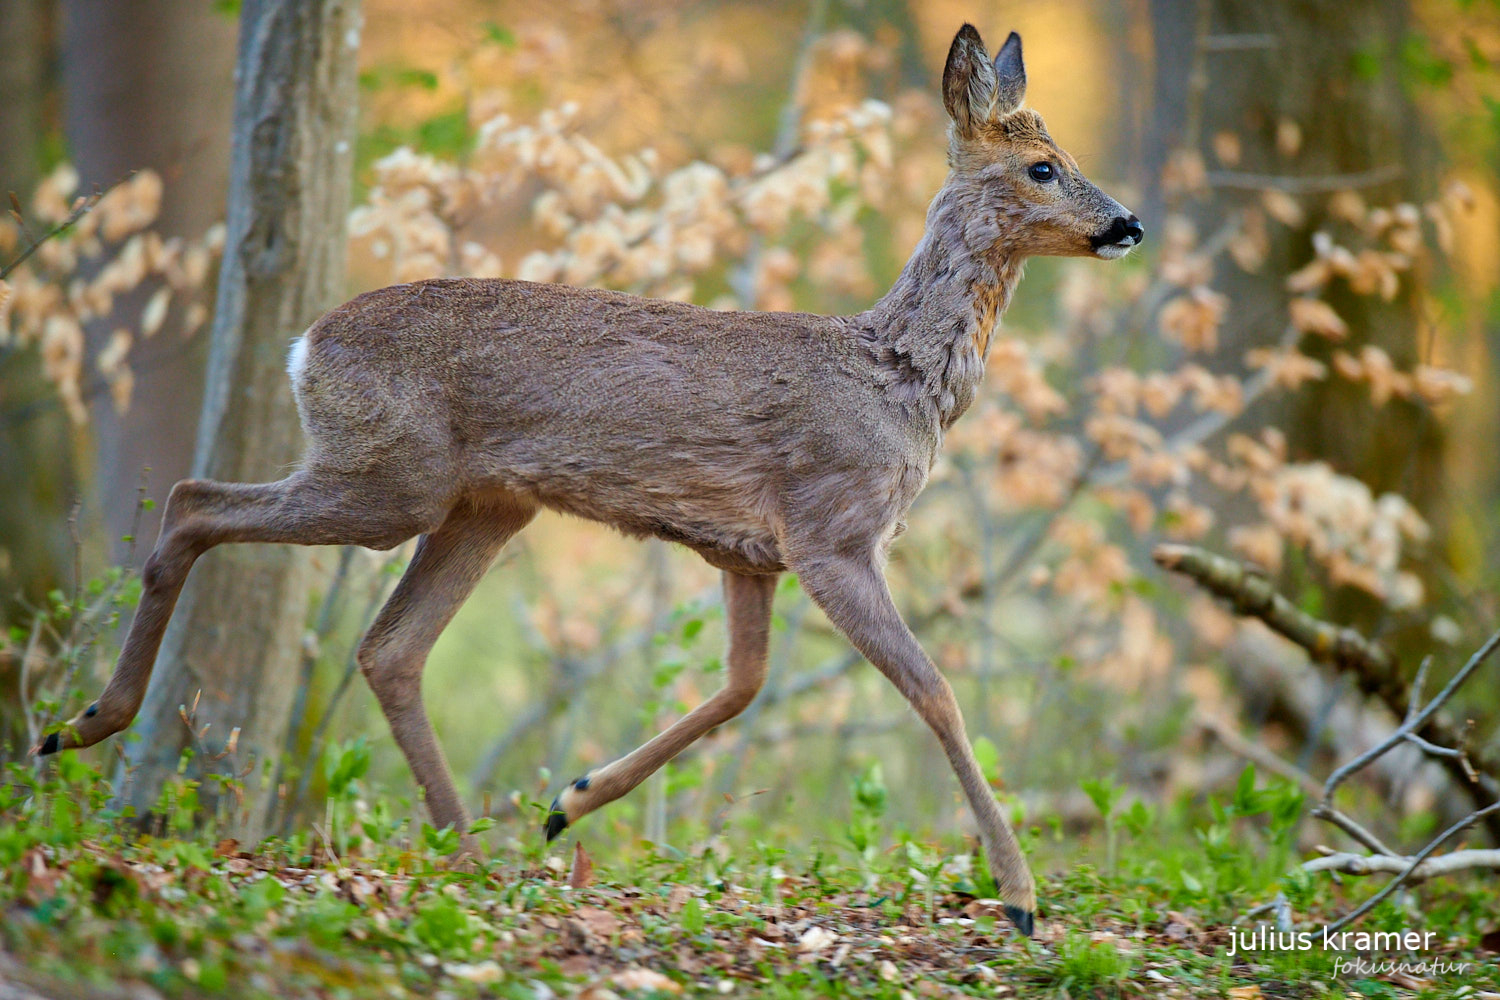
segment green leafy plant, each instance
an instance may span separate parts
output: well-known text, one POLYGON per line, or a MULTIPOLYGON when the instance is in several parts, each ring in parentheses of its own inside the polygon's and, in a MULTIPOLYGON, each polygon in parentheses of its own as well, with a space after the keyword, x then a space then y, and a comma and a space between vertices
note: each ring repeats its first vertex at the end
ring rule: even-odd
POLYGON ((1110 871, 1115 871, 1117 846, 1116 840, 1117 820, 1116 810, 1123 795, 1127 790, 1126 786, 1115 784, 1111 778, 1085 778, 1080 781, 1080 786, 1101 814, 1106 830, 1106 850, 1107 866, 1110 871))

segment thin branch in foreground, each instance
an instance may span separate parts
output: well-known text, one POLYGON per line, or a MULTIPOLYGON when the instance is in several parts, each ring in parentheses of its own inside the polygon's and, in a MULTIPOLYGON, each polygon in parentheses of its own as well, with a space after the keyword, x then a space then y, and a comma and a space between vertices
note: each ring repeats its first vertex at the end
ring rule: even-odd
POLYGON ((1369 830, 1337 809, 1326 803, 1314 808, 1311 814, 1316 818, 1321 819, 1341 829, 1353 839, 1378 855, 1394 858, 1401 857, 1369 830))
MULTIPOLYGON (((1387 648, 1349 628, 1340 628, 1306 614, 1277 592, 1266 575, 1231 559, 1189 545, 1159 545, 1152 555, 1160 566, 1184 574, 1230 604, 1237 613, 1258 619, 1308 651, 1314 660, 1333 664, 1355 676, 1362 690, 1379 696, 1403 721, 1385 740, 1334 770, 1322 787, 1322 801, 1311 814, 1336 827, 1374 853, 1363 855, 1320 848, 1326 856, 1303 863, 1304 872, 1332 871, 1358 875, 1386 872, 1395 876, 1370 898, 1326 928, 1333 932, 1361 918, 1402 885, 1451 872, 1473 869, 1500 869, 1500 850, 1461 850, 1433 857, 1442 844, 1484 819, 1494 832, 1500 808, 1469 758, 1467 729, 1456 730, 1436 713, 1500 646, 1500 630, 1490 636, 1425 707, 1420 695, 1432 662, 1425 657, 1409 687, 1400 676, 1398 663, 1387 648), (1333 796, 1343 782, 1396 747, 1411 743, 1438 761, 1476 799, 1476 809, 1446 829, 1413 856, 1398 855, 1369 830, 1334 807, 1333 796)), ((1493 759, 1476 762, 1491 775, 1495 773, 1493 759)))
MULTIPOLYGON (((92 194, 79 200, 67 217, 47 232, 35 238, 14 260, 0 268, 0 280, 5 279, 18 268, 48 241, 60 235, 77 223, 81 218, 94 208, 107 192, 122 182, 117 181, 102 190, 96 188, 92 194)), ((13 210, 19 222, 19 211, 13 210)))
MULTIPOLYGON (((1330 800, 1335 790, 1347 777, 1375 760, 1420 731, 1441 707, 1488 658, 1500 645, 1500 631, 1496 631, 1480 649, 1476 651, 1436 697, 1424 708, 1419 711, 1420 683, 1414 683, 1405 721, 1385 741, 1341 767, 1332 774, 1325 785, 1324 798, 1330 800)), ((1435 755, 1446 761, 1450 759, 1457 760, 1464 768, 1466 778, 1474 773, 1461 749, 1450 749, 1435 745, 1429 740, 1418 737, 1418 746, 1431 747, 1435 755)), ((1463 734, 1440 741, 1463 746, 1463 734)), ((1425 662, 1417 677, 1418 682, 1425 678, 1425 662)))
MULTIPOLYGON (((1362 917, 1403 884, 1409 883, 1425 863, 1435 865, 1454 856, 1471 862, 1463 865, 1452 864, 1453 871, 1460 867, 1485 867, 1500 868, 1500 851, 1462 851, 1428 861, 1440 846, 1485 817, 1500 814, 1500 802, 1496 802, 1467 816, 1450 826, 1409 859, 1394 859, 1407 862, 1404 868, 1375 894, 1354 910, 1328 926, 1328 932, 1336 931, 1362 917), (1476 855, 1485 857, 1489 863, 1475 864, 1471 859, 1476 855)), ((1366 863, 1375 866, 1372 870, 1381 870, 1392 859, 1369 858, 1366 863)))
POLYGON ((1342 852, 1336 852, 1303 863, 1303 870, 1310 872, 1327 871, 1360 876, 1378 873, 1407 874, 1406 883, 1413 884, 1437 876, 1468 869, 1500 869, 1500 849, 1471 849, 1454 851, 1413 864, 1413 858, 1404 856, 1364 855, 1342 852))

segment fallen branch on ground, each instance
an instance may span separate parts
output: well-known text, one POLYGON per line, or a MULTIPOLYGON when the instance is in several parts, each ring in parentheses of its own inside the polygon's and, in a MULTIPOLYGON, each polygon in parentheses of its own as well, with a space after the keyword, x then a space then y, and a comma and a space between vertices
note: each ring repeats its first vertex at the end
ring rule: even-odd
POLYGON ((1415 883, 1437 876, 1467 869, 1485 868, 1500 870, 1500 849, 1469 849, 1455 851, 1416 863, 1412 857, 1403 856, 1365 855, 1343 852, 1333 852, 1302 864, 1303 870, 1308 872, 1331 871, 1353 875, 1366 875, 1383 872, 1399 875, 1410 871, 1404 880, 1408 883, 1415 883))
MULTIPOLYGON (((1229 602, 1236 614, 1256 618, 1309 653, 1310 657, 1354 678, 1361 691, 1378 698, 1393 712, 1401 716, 1414 701, 1412 688, 1401 675, 1398 662, 1388 648, 1350 628, 1342 628, 1314 618, 1283 597, 1265 574, 1234 559, 1191 546, 1164 543, 1155 549, 1152 556, 1161 567, 1187 576, 1213 594, 1229 602)), ((1491 749, 1467 746, 1467 732, 1436 712, 1437 699, 1411 734, 1429 745, 1451 748, 1453 753, 1435 755, 1454 779, 1482 807, 1494 801, 1493 780, 1500 775, 1500 755, 1491 749)))
MULTIPOLYGON (((1372 853, 1364 855, 1319 848, 1326 855, 1303 863, 1303 872, 1331 871, 1360 876, 1384 871, 1396 876, 1365 902, 1327 927, 1334 931, 1359 919, 1401 886, 1443 874, 1469 869, 1500 869, 1500 850, 1460 850, 1434 856, 1443 844, 1484 819, 1495 833, 1500 808, 1486 779, 1500 772, 1494 756, 1470 748, 1467 730, 1456 729, 1439 714, 1442 707, 1500 647, 1500 631, 1492 635, 1468 660, 1431 701, 1423 707, 1420 696, 1432 659, 1424 659, 1410 685, 1402 678, 1397 660, 1387 648, 1352 629, 1335 626, 1303 612, 1276 591, 1266 574, 1234 560, 1196 547, 1163 544, 1152 553, 1158 565, 1187 576, 1220 598, 1228 601, 1238 614, 1258 619, 1306 650, 1315 661, 1328 663, 1354 676, 1363 692, 1376 695, 1404 720, 1385 740, 1334 770, 1321 789, 1322 802, 1311 812, 1314 817, 1335 826, 1372 853), (1476 802, 1475 810, 1439 834, 1414 855, 1400 855, 1359 823, 1337 809, 1332 800, 1341 783, 1397 747, 1410 743, 1439 761, 1476 802)), ((1250 910, 1250 915, 1283 907, 1280 902, 1250 910)))

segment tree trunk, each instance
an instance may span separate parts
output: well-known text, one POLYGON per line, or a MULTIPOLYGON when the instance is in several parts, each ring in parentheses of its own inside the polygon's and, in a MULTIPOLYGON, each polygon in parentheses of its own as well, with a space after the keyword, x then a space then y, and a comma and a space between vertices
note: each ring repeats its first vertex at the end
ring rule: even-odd
MULTIPOLYGON (((234 481, 266 481, 280 478, 301 451, 300 433, 284 367, 289 340, 341 299, 356 106, 356 61, 361 18, 358 0, 245 0, 241 18, 226 251, 221 270, 206 388, 193 468, 195 477, 234 481)), ((259 545, 223 547, 205 555, 188 583, 158 659, 158 676, 135 727, 141 736, 132 799, 140 812, 153 803, 190 739, 177 710, 203 690, 197 722, 214 724, 209 743, 219 746, 233 727, 242 727, 237 761, 255 760, 257 772, 284 746, 308 593, 309 575, 304 549, 259 545)), ((236 829, 244 840, 259 837, 272 799, 252 776, 236 829)))
MULTIPOLYGON (((0 349, 0 468, 6 471, 5 497, 0 504, 0 627, 30 615, 15 599, 41 605, 50 589, 70 586, 71 545, 66 516, 77 490, 74 474, 74 429, 61 407, 53 406, 57 394, 42 372, 37 350, 16 350, 13 345, 0 349)), ((7 213, 12 193, 25 207, 40 177, 45 139, 51 131, 48 112, 52 81, 50 52, 53 44, 50 0, 0 0, 0 204, 7 213)), ((26 731, 21 716, 18 657, 0 657, 0 742, 22 740, 26 731)), ((0 256, 0 266, 12 260, 20 248, 0 256)))
MULTIPOLYGON (((42 375, 35 351, 0 350, 0 468, 16 471, 0 509, 0 622, 5 622, 12 596, 19 594, 39 603, 48 590, 62 584, 68 549, 66 527, 58 512, 66 510, 72 490, 71 429, 62 411, 35 408, 38 400, 52 392, 42 375)), ((25 206, 40 177, 46 81, 46 5, 40 0, 0 0, 0 200, 6 213, 12 193, 25 206)), ((6 677, 6 692, 0 695, 0 709, 10 709, 10 677, 6 677)), ((13 254, 0 255, 0 265, 7 263, 13 254)))
POLYGON ((0 196, 15 192, 24 201, 40 177, 40 144, 44 112, 46 36, 43 0, 0 0, 0 196))
MULTIPOLYGON (((1212 174, 1277 175, 1311 181, 1348 175, 1390 179, 1357 188, 1373 205, 1432 196, 1427 170, 1433 145, 1399 79, 1399 59, 1382 60, 1380 71, 1365 78, 1350 71, 1358 53, 1395 53, 1406 36, 1408 8, 1404 0, 1375 0, 1357 5, 1328 0, 1279 5, 1233 0, 1152 0, 1150 7, 1157 61, 1152 130, 1153 182, 1173 147, 1186 145, 1202 154, 1212 174), (1211 138, 1221 131, 1238 135, 1242 152, 1238 164, 1219 164, 1211 150, 1211 138), (1295 156, 1278 147, 1277 132, 1281 122, 1296 123, 1303 137, 1295 156), (1197 51, 1199 28, 1208 31, 1206 51, 1197 51)), ((1376 490, 1404 493, 1440 531, 1445 514, 1439 466, 1442 450, 1440 429, 1415 406, 1398 399, 1374 409, 1367 388, 1332 376, 1272 403, 1280 412, 1271 418, 1286 431, 1293 460, 1324 459, 1340 472, 1357 476, 1376 490)), ((1253 275, 1224 262, 1214 284, 1232 302, 1215 368, 1232 369, 1248 347, 1264 345, 1279 333, 1287 297, 1283 277, 1312 258, 1311 233, 1330 224, 1325 207, 1329 190, 1298 198, 1307 215, 1298 227, 1271 222, 1268 263, 1253 275)), ((1407 275, 1395 302, 1350 294, 1337 282, 1325 297, 1351 327, 1350 352, 1367 343, 1381 347, 1405 370, 1417 361, 1420 294, 1407 275)), ((1208 201, 1183 207, 1206 235, 1237 206, 1257 204, 1261 192, 1221 185, 1208 201)), ((1384 613, 1373 600, 1345 588, 1330 591, 1329 616, 1366 629, 1384 613)), ((1302 349, 1327 362, 1334 348, 1309 335, 1302 349)), ((1160 207, 1163 200, 1155 184, 1146 203, 1160 207)))
MULTIPOLYGON (((1213 285, 1231 301, 1219 355, 1212 367, 1231 371, 1248 347, 1265 345, 1279 334, 1285 314, 1284 276, 1312 258, 1311 235, 1324 227, 1339 232, 1326 210, 1327 195, 1339 185, 1366 179, 1356 190, 1372 205, 1431 197, 1434 142, 1402 82, 1400 48, 1408 37, 1410 6, 1403 0, 1372 0, 1356 4, 1322 0, 1280 5, 1236 0, 1150 0, 1156 71, 1151 135, 1147 147, 1155 166, 1150 179, 1156 183, 1172 149, 1186 146, 1201 153, 1211 174, 1279 175, 1311 184, 1316 193, 1298 198, 1306 217, 1295 227, 1271 222, 1267 264, 1254 275, 1223 263, 1213 285), (1241 153, 1238 163, 1217 162, 1211 139, 1221 131, 1239 136, 1241 153), (1276 135, 1282 121, 1300 127, 1301 147, 1292 155, 1276 135), (1358 57, 1374 53, 1374 71, 1353 72, 1358 57)), ((1375 492, 1399 492, 1416 505, 1441 540, 1449 511, 1442 472, 1443 429, 1417 406, 1399 399, 1374 408, 1368 388, 1332 375, 1286 396, 1261 402, 1245 423, 1261 420, 1285 430, 1292 461, 1320 460, 1369 484, 1375 492)), ((1381 348, 1405 371, 1420 358, 1422 289, 1410 273, 1393 302, 1352 294, 1338 281, 1324 295, 1352 331, 1343 349, 1355 354, 1367 343, 1381 348)), ((1426 629, 1390 628, 1391 615, 1377 600, 1352 587, 1327 586, 1323 617, 1382 637, 1403 664, 1415 665, 1433 646, 1426 629)), ((1237 206, 1257 204, 1261 192, 1222 185, 1208 201, 1180 206, 1206 235, 1237 206)), ((1335 348, 1316 336, 1306 336, 1302 349, 1327 363, 1335 348)), ((1319 696, 1340 697, 1339 681, 1308 670, 1319 696)), ((1441 572, 1431 560, 1416 567, 1431 583, 1441 572)), ((1158 212, 1166 201, 1157 185, 1147 201, 1158 212)), ((1248 704, 1255 704, 1257 691, 1240 685, 1248 704)), ((1231 657, 1230 672, 1244 673, 1231 657)))
MULTIPOLYGON (((130 3, 99 3, 95 0, 63 0, 62 57, 66 135, 82 191, 107 186, 144 167, 157 171, 164 180, 163 208, 154 228, 164 236, 200 237, 209 226, 223 219, 227 184, 235 35, 234 21, 200 0, 142 0, 130 3)), ((90 523, 102 526, 107 560, 124 561, 130 549, 121 539, 134 521, 137 488, 144 468, 150 467, 149 493, 159 500, 190 469, 208 338, 182 339, 175 309, 160 333, 133 346, 130 362, 136 381, 130 408, 119 415, 106 392, 92 400, 90 417, 95 446, 90 523)), ((151 288, 143 288, 118 298, 111 315, 88 325, 91 354, 119 327, 133 328, 151 288)), ((147 536, 135 548, 135 563, 142 564, 155 538, 147 536)))

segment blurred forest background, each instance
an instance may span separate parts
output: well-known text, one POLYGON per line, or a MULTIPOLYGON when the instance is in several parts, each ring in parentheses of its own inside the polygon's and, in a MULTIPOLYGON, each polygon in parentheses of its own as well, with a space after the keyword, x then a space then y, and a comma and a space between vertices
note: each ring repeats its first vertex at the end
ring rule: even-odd
MULTIPOLYGON (((946 173, 939 77, 954 29, 972 20, 995 46, 1012 28, 1024 35, 1030 103, 1093 180, 1140 214, 1148 244, 1127 262, 1036 260, 1003 322, 981 399, 959 425, 890 562, 891 589, 928 650, 954 683, 991 780, 1029 820, 1062 832, 1095 823, 1102 779, 1165 818, 1193 810, 1252 760, 1304 789, 1391 730, 1390 709, 1255 622, 1243 622, 1151 563, 1155 543, 1187 540, 1255 563, 1304 610, 1387 642, 1409 676, 1426 653, 1444 678, 1500 623, 1500 588, 1500 6, 1486 0, 1255 3, 1238 0, 651 2, 647 0, 364 0, 356 78, 323 98, 359 112, 329 163, 352 163, 346 277, 301 322, 364 289, 434 275, 507 276, 612 287, 728 308, 856 312, 885 291, 921 234, 925 207, 946 173)), ((171 485, 194 467, 216 306, 230 173, 238 3, 0 0, 0 191, 15 193, 0 238, 0 594, 0 743, 17 759, 46 723, 74 712, 107 676, 160 508, 171 485), (78 206, 88 211, 17 267, 9 264, 78 206)), ((471 807, 530 822, 561 781, 626 752, 715 689, 722 636, 716 573, 688 552, 547 514, 513 543, 435 649, 425 679, 427 705, 471 807)), ((364 738, 377 785, 409 797, 415 787, 354 664, 353 648, 411 552, 322 549, 300 557, 276 603, 222 589, 190 610, 203 643, 176 629, 136 734, 87 751, 150 790, 189 744, 241 773, 258 804, 239 818, 253 832, 284 831, 321 812, 324 755, 364 738)), ((848 814, 850 781, 880 760, 892 819, 913 829, 959 830, 967 820, 936 741, 789 582, 778 595, 769 684, 754 705, 629 797, 586 822, 591 843, 815 830, 848 814)), ((1415 747, 1391 754, 1360 786, 1378 827, 1411 838, 1474 807, 1415 747)), ((259 406, 287 413, 280 357, 302 327, 288 324, 219 419, 239 440, 257 440, 259 406)), ((1493 744, 1500 682, 1490 670, 1459 696, 1474 749, 1493 744)), ((267 433, 259 478, 272 479, 297 458, 296 437, 267 433)))

